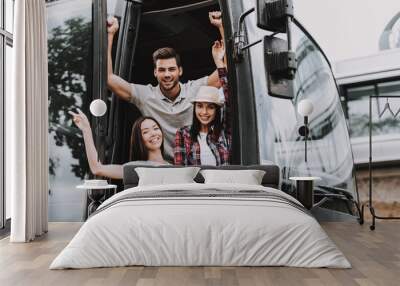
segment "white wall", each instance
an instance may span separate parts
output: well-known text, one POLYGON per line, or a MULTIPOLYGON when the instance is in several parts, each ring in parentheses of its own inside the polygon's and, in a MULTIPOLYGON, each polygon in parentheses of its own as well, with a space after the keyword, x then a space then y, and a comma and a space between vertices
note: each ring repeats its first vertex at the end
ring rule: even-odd
POLYGON ((298 0, 294 0, 295 17, 303 24, 316 40, 327 55, 331 62, 351 58, 373 54, 379 52, 379 37, 387 24, 400 10, 400 0, 298 0))

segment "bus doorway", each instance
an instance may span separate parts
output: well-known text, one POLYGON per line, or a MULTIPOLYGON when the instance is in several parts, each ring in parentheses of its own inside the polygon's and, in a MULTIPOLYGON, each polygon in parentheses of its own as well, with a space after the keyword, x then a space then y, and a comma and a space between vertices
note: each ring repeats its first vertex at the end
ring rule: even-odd
MULTIPOLYGON (((209 23, 208 13, 212 11, 220 11, 218 1, 183 1, 172 1, 166 4, 162 1, 147 1, 142 4, 138 3, 127 4, 124 12, 120 18, 120 30, 118 39, 114 39, 113 48, 113 56, 114 72, 131 83, 156 86, 158 84, 154 74, 154 68, 152 56, 153 52, 162 47, 170 47, 176 50, 181 59, 183 71, 180 81, 184 83, 190 80, 195 80, 213 73, 216 68, 211 53, 213 42, 221 38, 217 28, 209 23)), ((142 113, 132 104, 127 103, 116 96, 112 96, 107 141, 111 143, 107 150, 109 161, 120 164, 128 161, 129 155, 129 138, 132 124, 142 113)))

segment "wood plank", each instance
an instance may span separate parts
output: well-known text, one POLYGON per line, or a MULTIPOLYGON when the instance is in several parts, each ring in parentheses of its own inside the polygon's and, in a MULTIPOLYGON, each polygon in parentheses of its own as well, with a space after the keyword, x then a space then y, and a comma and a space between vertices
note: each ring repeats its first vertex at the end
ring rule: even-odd
POLYGON ((353 269, 316 269, 281 267, 145 267, 141 266, 74 270, 48 270, 50 263, 67 244, 80 227, 81 223, 50 223, 50 229, 49 233, 31 243, 24 244, 18 243, 9 243, 7 239, 0 240, 0 285, 64 285, 68 286, 77 285, 125 285, 148 286, 178 286, 183 285, 206 286, 225 285, 236 286, 294 285, 315 286, 326 285, 397 286, 400 269, 400 226, 398 222, 392 221, 379 221, 377 228, 374 232, 369 230, 369 224, 360 226, 356 223, 348 222, 322 223, 323 227, 330 237, 339 247, 352 264, 353 269))

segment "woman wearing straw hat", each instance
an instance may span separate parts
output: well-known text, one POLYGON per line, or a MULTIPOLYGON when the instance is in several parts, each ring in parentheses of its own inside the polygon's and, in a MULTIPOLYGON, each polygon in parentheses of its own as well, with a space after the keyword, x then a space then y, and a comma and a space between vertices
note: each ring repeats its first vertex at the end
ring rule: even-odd
POLYGON ((178 130, 175 138, 174 161, 175 165, 229 165, 231 142, 231 133, 229 113, 229 98, 227 82, 227 73, 224 61, 225 50, 222 42, 216 41, 212 48, 212 52, 215 63, 218 69, 219 78, 223 89, 225 99, 225 103, 219 98, 219 89, 209 86, 202 86, 199 90, 192 102, 194 106, 193 109, 193 121, 192 125, 183 127, 178 130))

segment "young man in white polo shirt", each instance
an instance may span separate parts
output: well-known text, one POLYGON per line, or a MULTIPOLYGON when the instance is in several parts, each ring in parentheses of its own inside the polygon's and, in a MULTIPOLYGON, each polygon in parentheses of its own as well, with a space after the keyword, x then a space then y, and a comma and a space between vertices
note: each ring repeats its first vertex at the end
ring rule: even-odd
MULTIPOLYGON (((179 55, 171 48, 160 48, 153 53, 154 75, 158 82, 157 86, 129 83, 117 75, 113 74, 111 53, 113 38, 118 29, 118 22, 116 18, 112 18, 108 23, 108 78, 107 83, 109 88, 119 97, 136 105, 143 115, 154 117, 161 125, 165 135, 165 158, 172 162, 174 157, 173 151, 175 134, 178 129, 184 126, 192 124, 193 108, 191 101, 195 96, 200 86, 209 85, 207 86, 221 87, 217 70, 208 76, 182 84, 179 80, 183 72, 179 55)), ((221 12, 209 12, 210 23, 218 28, 223 41, 224 34, 221 17, 221 12)))

